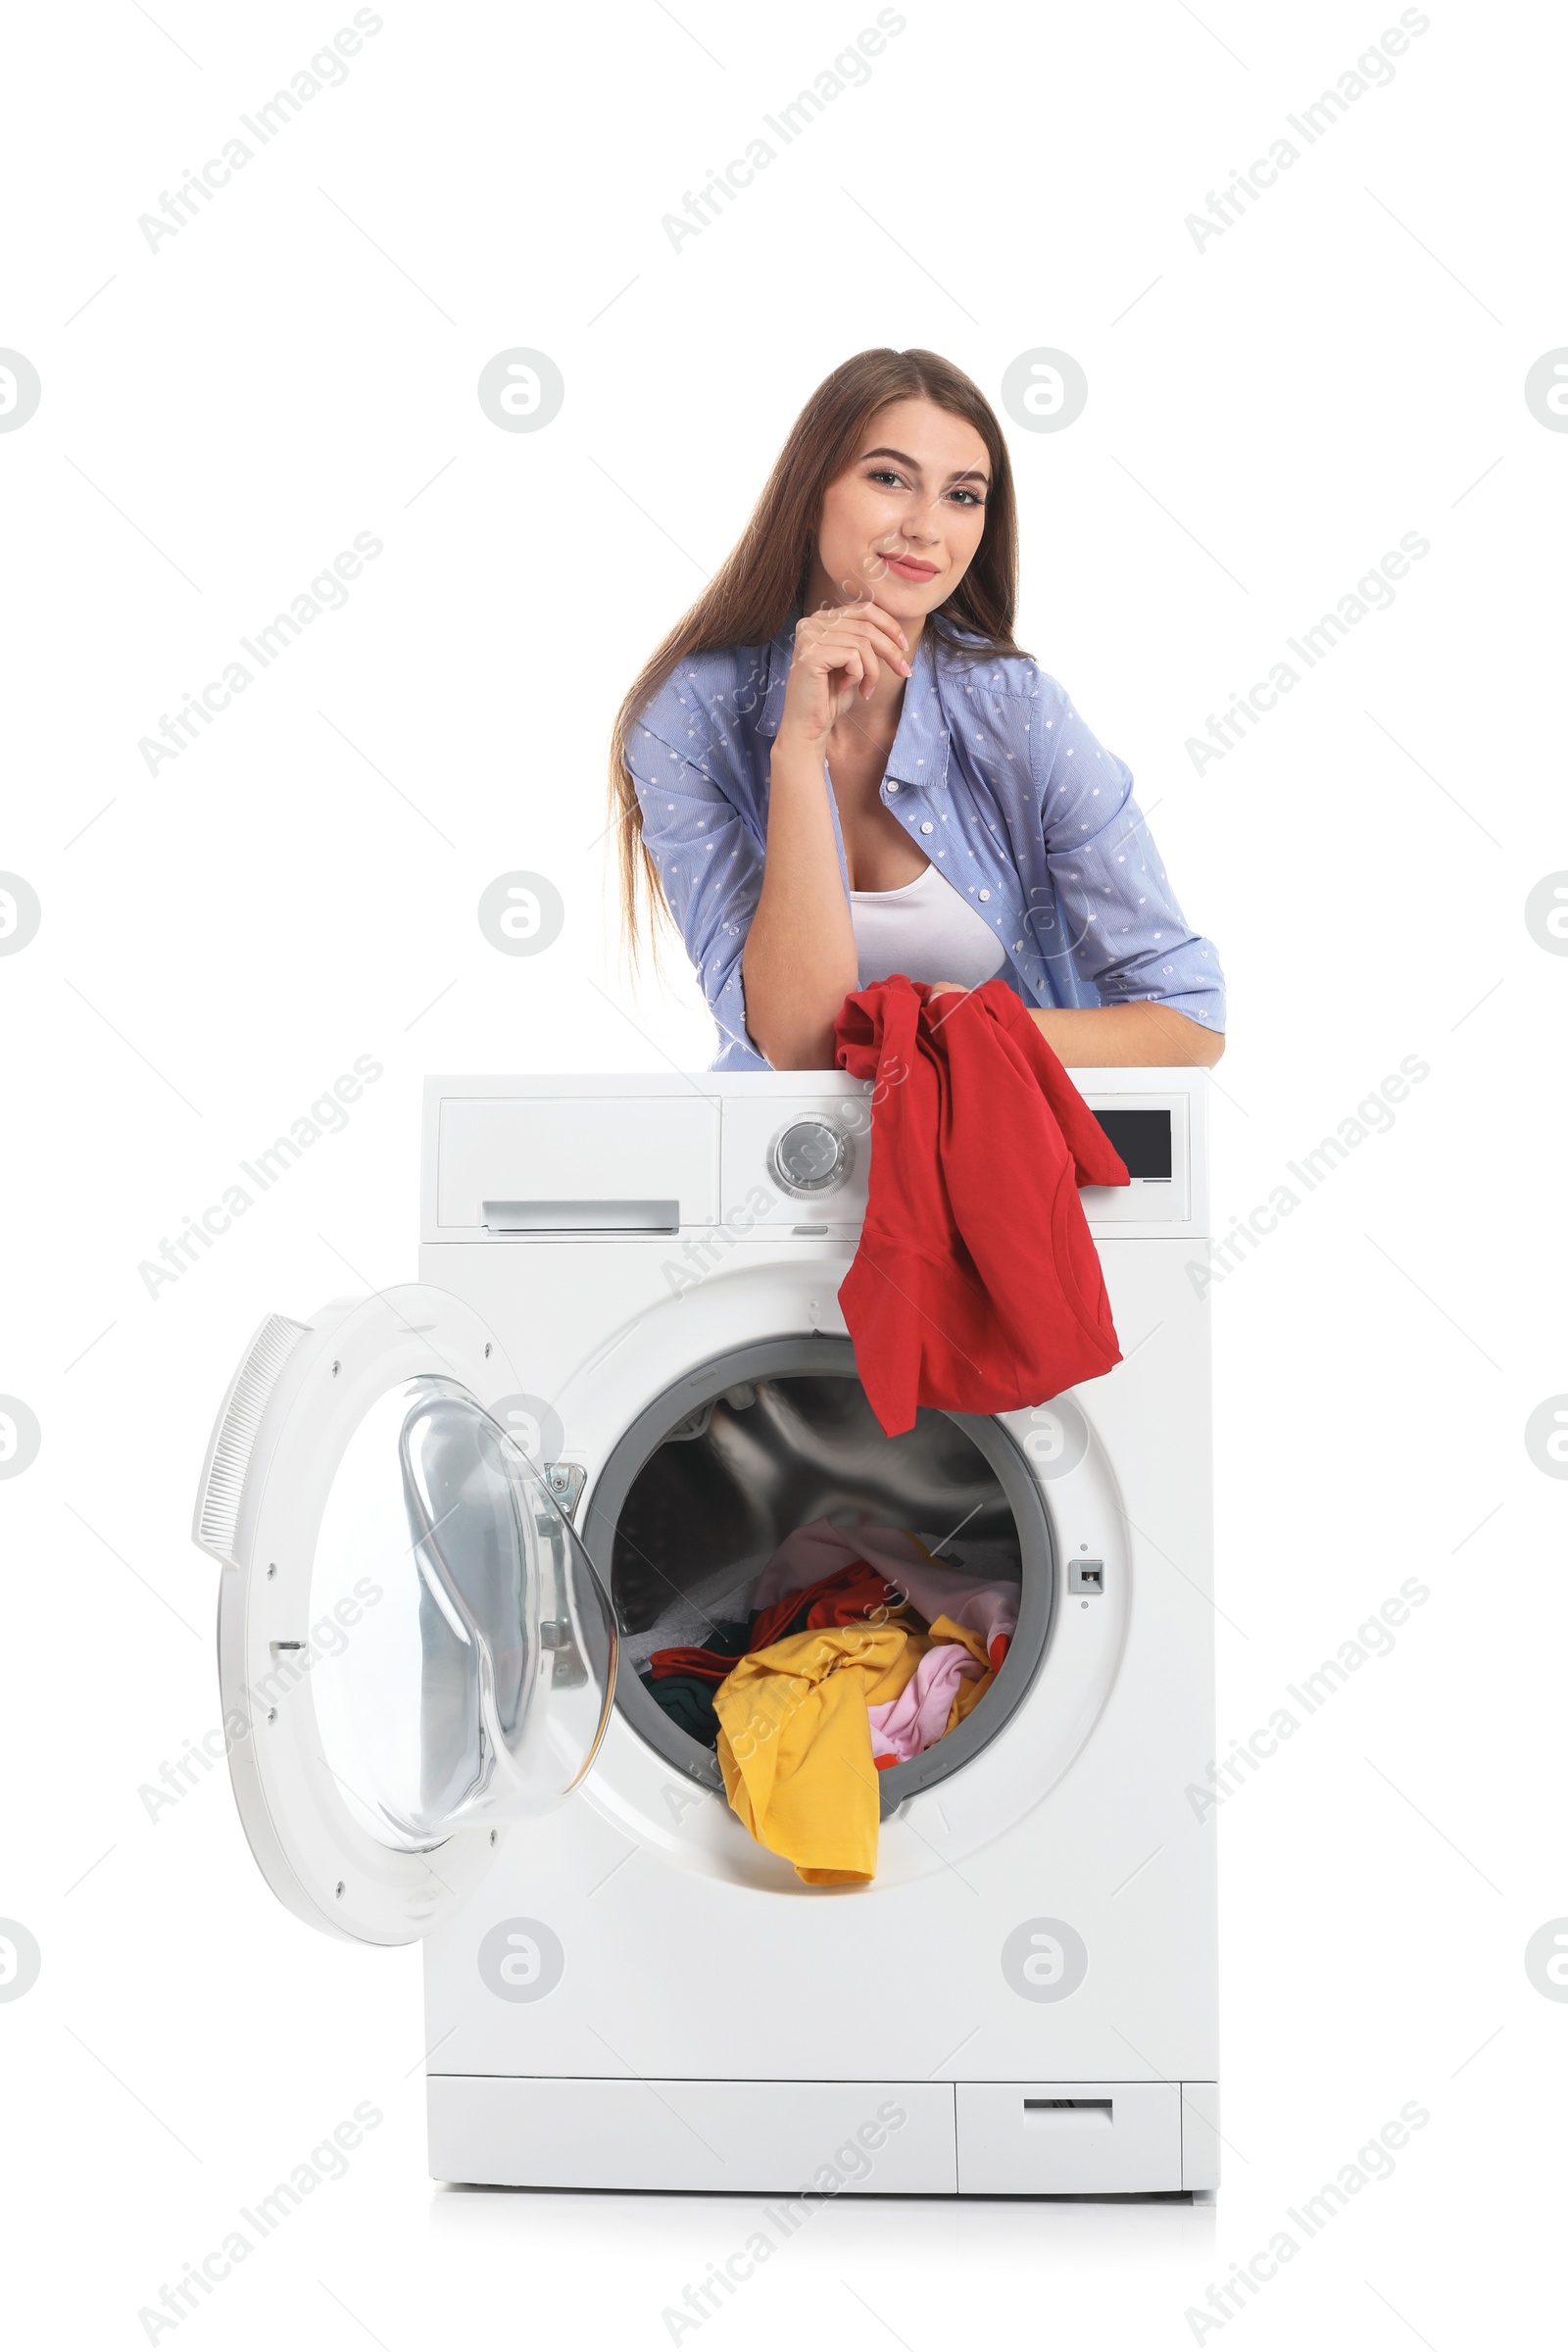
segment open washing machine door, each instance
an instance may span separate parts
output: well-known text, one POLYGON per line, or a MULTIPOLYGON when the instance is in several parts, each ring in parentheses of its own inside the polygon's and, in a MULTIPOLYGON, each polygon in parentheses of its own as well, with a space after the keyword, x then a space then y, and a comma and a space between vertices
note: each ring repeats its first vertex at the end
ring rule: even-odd
POLYGON ((274 1892, 300 1917, 328 1933, 379 1945, 415 1941, 466 1900, 486 1871, 506 1827, 557 1805, 587 1773, 610 1717, 617 1638, 608 1594, 538 1464, 489 1412, 520 1385, 500 1345, 469 1306, 437 1288, 408 1284, 366 1299, 334 1300, 307 1325, 270 1315, 254 1337, 217 1418, 196 1502, 194 1541, 221 1563, 218 1653, 230 1774, 249 1845, 274 1892))

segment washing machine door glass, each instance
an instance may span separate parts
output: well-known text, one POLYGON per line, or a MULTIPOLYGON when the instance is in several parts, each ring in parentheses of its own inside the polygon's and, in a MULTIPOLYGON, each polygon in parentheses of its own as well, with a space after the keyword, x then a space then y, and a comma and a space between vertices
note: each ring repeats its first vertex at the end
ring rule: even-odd
POLYGON ((230 1777, 252 1850, 278 1897, 317 1928, 375 1943, 413 1941, 464 1903, 489 1869, 499 1840, 569 1795, 589 1768, 611 1714, 617 1638, 609 1596, 551 1486, 518 1399, 525 1386, 494 1334, 468 1304, 433 1287, 411 1285, 326 1306, 308 1324, 269 1316, 240 1364, 215 1427, 196 1505, 195 1541, 220 1562, 219 1661, 230 1777))
POLYGON ((516 1819, 551 1807, 578 1782, 597 1746, 612 1683, 613 1624, 601 1585, 536 1465, 456 1380, 430 1375, 400 1385, 377 1399, 354 1432, 333 1484, 317 1542, 311 1603, 312 1628, 340 1628, 311 1671, 324 1758, 350 1807, 389 1846, 428 1850, 472 1818, 516 1819))

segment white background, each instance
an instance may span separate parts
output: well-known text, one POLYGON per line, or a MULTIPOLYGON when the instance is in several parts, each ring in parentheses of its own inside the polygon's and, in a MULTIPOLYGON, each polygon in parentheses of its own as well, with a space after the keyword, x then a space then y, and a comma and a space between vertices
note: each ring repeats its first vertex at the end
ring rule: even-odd
POLYGON ((1407 1054, 1431 1075, 1216 1291, 1221 1741, 1245 1738, 1408 1576, 1431 1589, 1407 1626, 1220 1810, 1226 2186, 1207 2207, 835 2204, 698 2333, 703 2342, 1190 2344, 1190 2308, 1411 2099, 1431 2123, 1219 2335, 1278 2345, 1467 2346, 1559 2306, 1563 2007, 1526 1981, 1526 1939, 1568 1908, 1560 1810, 1563 1485, 1527 1458, 1525 1418, 1568 1386, 1561 1249, 1563 959, 1529 936, 1525 896, 1568 862, 1559 717, 1567 441, 1526 409, 1526 369, 1568 338, 1560 207, 1565 28, 1543 8, 1432 6, 1429 29, 1240 221, 1199 251, 1184 221, 1398 19, 1396 7, 1125 0, 1113 9, 912 5, 873 70, 678 254, 660 223, 875 18, 870 4, 385 7, 353 66, 156 253, 136 223, 351 19, 348 7, 95 3, 12 19, 0 156, 8 244, 0 333, 42 376, 38 414, 0 443, 8 695, 1 862, 39 894, 39 936, 0 967, 8 1120, 0 1386, 38 1415, 40 1456, 1 1491, 7 1818, 0 1908, 38 1937, 43 1974, 1 2017, 5 2213, 18 2341, 145 2342, 136 2314, 364 2099, 385 2114, 353 2160, 175 2331, 180 2343, 668 2342, 660 2312, 748 2233, 735 2202, 453 2194, 424 2178, 418 1958, 318 1940, 273 1903, 249 1859, 220 1769, 152 1821, 138 1790, 217 1722, 213 1567, 187 1541, 193 1483, 221 1387, 259 1316, 415 1273, 418 1087, 427 1070, 702 1068, 712 1034, 675 948, 666 986, 632 991, 613 959, 601 835, 606 734, 627 678, 736 537, 792 416, 832 365, 876 343, 940 349, 992 396, 1018 352, 1062 347, 1087 370, 1089 408, 1066 432, 1010 431, 1025 535, 1020 637, 1128 762, 1188 916, 1219 944, 1232 1006, 1214 1122, 1218 1200, 1246 1214, 1407 1054), (1431 552, 1240 748, 1196 776, 1185 742, 1408 531, 1431 552), (136 746, 362 531, 385 552, 196 744, 150 775, 136 746), (137 1269, 363 1054, 385 1075, 199 1263, 152 1297, 137 1269), (474 920, 485 884, 516 867, 553 878, 567 917, 548 954, 500 956, 474 920), (556 360, 567 397, 544 431, 500 432, 474 397, 483 363, 517 344, 556 360))

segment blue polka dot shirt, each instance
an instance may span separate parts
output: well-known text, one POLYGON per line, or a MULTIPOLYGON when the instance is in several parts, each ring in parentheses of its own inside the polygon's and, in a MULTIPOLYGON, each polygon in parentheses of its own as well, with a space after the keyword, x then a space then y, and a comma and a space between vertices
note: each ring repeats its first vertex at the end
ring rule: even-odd
MULTIPOLYGON (((1030 1005, 1077 1006, 1137 1001, 1164 1003, 1217 1033, 1225 1026, 1224 978, 1213 946, 1187 925, 1134 799, 1130 770, 1088 730, 1063 688, 1027 657, 982 658, 972 667, 926 629, 917 652, 880 791, 883 805, 996 933, 1007 958, 1000 976, 1030 1005)), ((708 651, 678 667, 631 727, 628 748, 647 844, 719 1031, 715 1069, 766 1069, 746 1028, 741 958, 763 874, 772 742, 779 726, 794 639, 794 616, 768 646, 708 651)), ((850 885, 837 809, 823 766, 844 890, 850 885)))

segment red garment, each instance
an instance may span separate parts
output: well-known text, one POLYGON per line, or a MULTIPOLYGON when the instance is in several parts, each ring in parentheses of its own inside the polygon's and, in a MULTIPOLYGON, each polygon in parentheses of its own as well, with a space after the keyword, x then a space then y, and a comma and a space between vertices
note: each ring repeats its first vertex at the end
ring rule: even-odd
POLYGON ((755 1618, 748 1649, 753 1654, 771 1645, 806 1609, 803 1630, 844 1626, 871 1616, 873 1609, 886 1608, 890 1614, 901 1606, 904 1596, 882 1574, 863 1561, 854 1561, 802 1590, 785 1595, 755 1618))
POLYGON ((651 1677, 656 1680, 675 1676, 689 1677, 718 1685, 724 1681, 740 1662, 740 1657, 697 1646, 674 1646, 651 1654, 648 1663, 651 1677))
MULTIPOLYGON (((802 1620, 801 1631, 842 1626, 870 1618, 874 1609, 885 1608, 890 1616, 903 1605, 905 1595, 870 1564, 857 1559, 809 1585, 785 1595, 754 1618, 746 1645, 747 1654, 772 1645, 798 1618, 802 1620)), ((690 1677, 717 1685, 724 1682, 740 1662, 740 1655, 703 1646, 672 1646, 652 1653, 647 1664, 654 1680, 674 1676, 690 1677)))
POLYGON ((983 1414, 1032 1406, 1111 1368, 1121 1357, 1097 1252, 1078 1197, 1079 1184, 1126 1185, 1125 1166, 1019 999, 1000 980, 934 998, 929 986, 896 975, 846 998, 836 1024, 837 1063, 854 1077, 876 1080, 867 1211, 856 1259, 838 1294, 863 1387, 886 1435, 907 1431, 920 1404, 983 1414))

